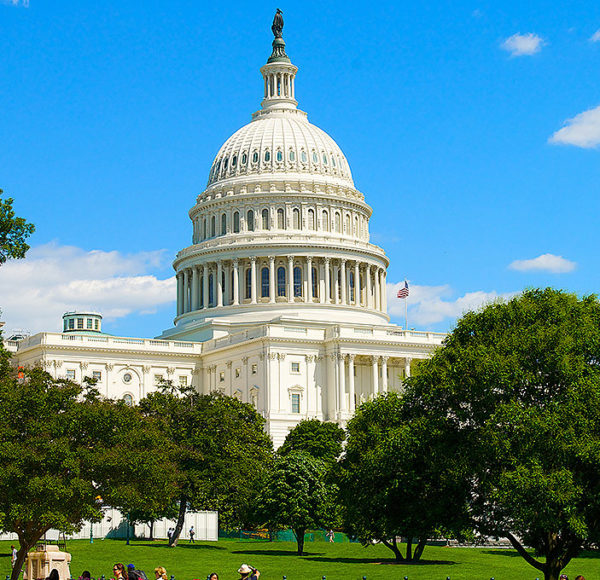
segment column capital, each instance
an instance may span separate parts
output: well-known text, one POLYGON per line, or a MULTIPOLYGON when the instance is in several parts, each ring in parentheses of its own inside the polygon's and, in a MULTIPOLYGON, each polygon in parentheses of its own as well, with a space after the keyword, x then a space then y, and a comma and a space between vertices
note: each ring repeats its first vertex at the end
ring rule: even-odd
POLYGON ((382 356, 381 355, 381 359, 383 363, 387 363, 387 361, 388 361, 390 357, 386 355, 382 356))
POLYGON ((349 361, 353 363, 355 359, 356 355, 354 353, 350 353, 346 355, 349 361))
POLYGON ((233 265, 236 267, 238 267, 239 263, 239 258, 234 258, 232 261, 233 265))
POLYGON ((268 258, 270 262, 274 262, 275 260, 275 256, 270 255, 269 257, 268 255, 268 258))
POLYGON ((309 256, 306 257, 306 259, 308 263, 312 263, 313 257, 309 255, 309 256))
POLYGON ((371 355, 371 359, 373 364, 378 364, 380 357, 379 355, 371 355))
POLYGON ((251 255, 250 260, 252 263, 256 263, 257 258, 256 256, 252 256, 251 255))
POLYGON ((342 258, 340 260, 340 264, 345 267, 347 260, 348 259, 342 258))
POLYGON ((325 265, 329 265, 331 261, 331 258, 329 257, 325 257, 324 260, 325 265))

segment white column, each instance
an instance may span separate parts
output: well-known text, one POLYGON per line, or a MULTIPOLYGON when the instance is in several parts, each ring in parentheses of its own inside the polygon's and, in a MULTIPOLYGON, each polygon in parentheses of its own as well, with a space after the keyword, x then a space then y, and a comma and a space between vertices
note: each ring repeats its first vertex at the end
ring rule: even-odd
POLYGON ((293 271, 293 257, 289 256, 288 259, 288 278, 287 282, 288 290, 288 302, 293 302, 294 300, 293 292, 294 288, 293 271))
POLYGON ((257 302, 256 274, 256 257, 251 257, 251 301, 252 304, 256 304, 257 302))
POLYGON ((203 308, 207 310, 209 302, 208 300, 209 296, 208 285, 208 264, 205 263, 203 266, 203 308))
POLYGON ((322 261, 317 265, 318 273, 319 295, 318 299, 319 303, 324 304, 326 300, 325 279, 325 266, 322 261))
POLYGON ((223 307, 223 297, 222 274, 222 262, 219 260, 217 263, 217 273, 216 275, 217 279, 216 283, 217 297, 217 307, 223 307))
POLYGON ((184 279, 184 299, 183 304, 184 308, 183 312, 185 313, 189 312, 189 270, 185 269, 183 273, 184 279))
POLYGON ((238 259, 234 259, 233 262, 233 304, 238 306, 239 302, 239 263, 238 259))
POLYGON ((405 377, 407 378, 411 376, 411 361, 412 359, 407 357, 405 360, 405 377))
POLYGON ((198 275, 199 273, 197 267, 194 266, 192 269, 192 298, 191 303, 192 301, 191 307, 192 311, 198 310, 198 300, 199 296, 198 283, 198 275))
POLYGON ((276 297, 275 276, 275 256, 269 256, 269 303, 276 303, 276 297))
POLYGON ((354 304, 359 306, 361 302, 360 297, 361 293, 360 282, 360 277, 359 262, 356 260, 354 268, 354 299, 355 297, 354 304))
POLYGON ((348 354, 348 368, 349 390, 349 409, 352 414, 355 410, 355 389, 354 368, 354 364, 355 354, 348 354))
POLYGON ((386 270, 383 270, 382 278, 383 290, 383 306, 382 310, 387 313, 387 281, 386 283, 387 278, 387 274, 386 270))
POLYGON ((313 302, 313 294, 312 290, 313 286, 312 269, 312 257, 308 255, 307 260, 307 275, 306 277, 308 290, 305 299, 306 302, 311 303, 313 302))
POLYGON ((325 257, 325 292, 324 294, 326 303, 331 303, 330 288, 330 259, 325 257))
POLYGON ((183 275, 180 271, 176 276, 177 282, 177 316, 181 315, 183 311, 183 275))
POLYGON ((347 405, 345 393, 345 357, 342 353, 338 353, 338 402, 339 406, 338 410, 341 412, 347 412, 347 405))
POLYGON ((379 270, 380 269, 376 268, 374 274, 374 306, 376 310, 380 310, 380 297, 381 297, 379 285, 379 270))
POLYGON ((339 296, 340 298, 340 293, 339 284, 340 280, 339 271, 339 266, 333 265, 332 266, 333 283, 332 288, 332 303, 337 305, 340 301, 339 296))
POLYGON ((367 308, 371 309, 373 307, 371 293, 371 266, 367 263, 365 275, 366 285, 366 304, 367 308))
POLYGON ((347 299, 347 288, 348 290, 346 271, 346 260, 342 259, 340 267, 341 269, 340 283, 341 285, 341 302, 344 306, 349 302, 347 299))
POLYGON ((380 305, 380 309, 383 313, 385 310, 385 282, 384 273, 383 269, 379 269, 379 277, 380 305))
POLYGON ((387 362, 389 357, 387 356, 383 356, 381 357, 382 365, 382 392, 386 393, 388 390, 387 367, 387 362))
POLYGON ((374 396, 378 394, 379 390, 378 379, 378 364, 379 356, 372 356, 372 364, 373 394, 374 396))

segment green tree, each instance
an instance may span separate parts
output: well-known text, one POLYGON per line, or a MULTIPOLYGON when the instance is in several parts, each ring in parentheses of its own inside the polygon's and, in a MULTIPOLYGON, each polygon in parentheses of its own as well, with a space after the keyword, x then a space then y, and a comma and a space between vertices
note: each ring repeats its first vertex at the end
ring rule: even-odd
POLYGON ((13 198, 1 199, 3 192, 0 188, 0 265, 4 263, 9 259, 17 259, 24 258, 29 246, 25 243, 25 239, 31 235, 35 230, 35 226, 27 222, 24 218, 16 217, 13 207, 13 198))
POLYGON ((317 419, 308 419, 300 422, 289 432, 282 446, 279 448, 278 453, 283 456, 293 451, 305 451, 317 459, 321 459, 329 463, 335 462, 342 452, 345 435, 344 431, 339 425, 329 422, 323 422, 317 419))
POLYGON ((549 580, 557 580, 560 572, 581 549, 600 541, 600 304, 594 295, 578 299, 575 295, 551 289, 532 289, 509 301, 490 305, 480 311, 466 314, 447 338, 443 347, 410 379, 407 399, 415 416, 421 416, 447 436, 447 456, 459 456, 467 467, 465 473, 472 485, 470 507, 474 525, 482 534, 507 537, 521 556, 549 580), (535 549, 534 556, 526 550, 526 545, 535 549))
POLYGON ((324 527, 329 525, 334 506, 335 492, 326 480, 327 464, 302 451, 294 451, 276 459, 274 466, 264 481, 255 506, 255 516, 262 525, 271 529, 284 526, 291 527, 297 541, 297 554, 303 556, 304 537, 307 530, 314 527, 324 527))
POLYGON ((174 451, 172 457, 177 467, 178 505, 178 518, 171 544, 176 545, 184 524, 186 510, 214 509, 219 511, 220 521, 226 526, 236 526, 245 521, 254 495, 257 491, 256 486, 270 462, 272 457, 272 444, 264 429, 264 420, 256 411, 253 406, 217 393, 202 395, 191 389, 174 390, 171 385, 165 385, 164 389, 150 394, 139 403, 145 415, 161 421, 163 431, 171 440, 174 451))
POLYGON ((349 423, 347 445, 338 470, 339 492, 346 530, 358 537, 365 547, 377 540, 393 551, 397 561, 416 561, 420 559, 428 538, 438 535, 439 530, 460 532, 466 522, 465 503, 469 488, 467 483, 460 477, 463 473, 452 456, 439 455, 440 437, 444 436, 423 418, 411 419, 401 396, 396 393, 389 393, 361 405, 349 423), (407 537, 406 555, 402 554, 396 538, 407 537))
POLYGON ((11 579, 17 580, 27 553, 49 528, 69 532, 79 529, 85 520, 98 521, 101 517, 101 503, 129 511, 167 491, 170 470, 161 451, 164 447, 161 434, 154 422, 143 420, 138 410, 116 402, 99 398, 91 387, 84 391, 80 386, 65 380, 55 380, 46 372, 36 369, 26 372, 25 380, 19 380, 7 373, 0 379, 0 529, 18 534, 20 546, 11 579), (161 469, 166 469, 168 475, 157 485, 146 484, 161 469))

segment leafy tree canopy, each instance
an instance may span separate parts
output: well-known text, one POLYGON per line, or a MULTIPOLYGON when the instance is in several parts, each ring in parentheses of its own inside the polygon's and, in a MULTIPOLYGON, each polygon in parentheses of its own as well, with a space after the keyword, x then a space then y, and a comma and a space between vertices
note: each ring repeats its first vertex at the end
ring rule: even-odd
POLYGON ((14 200, 11 198, 1 199, 3 192, 0 188, 0 265, 4 263, 9 259, 15 259, 24 258, 29 246, 25 242, 26 238, 30 236, 35 230, 34 225, 29 223, 23 218, 17 217, 12 206, 14 200))
POLYGON ((338 470, 340 497, 343 507, 344 523, 347 530, 358 537, 365 546, 375 541, 381 542, 393 551, 397 560, 420 560, 427 539, 436 536, 440 530, 460 532, 466 522, 465 501, 468 494, 468 484, 460 477, 464 474, 452 456, 437 454, 442 434, 423 418, 411 419, 401 396, 396 393, 388 393, 360 406, 348 425, 348 438, 345 452, 338 470), (398 536, 408 538, 406 556, 402 555, 397 540, 398 536), (413 538, 417 543, 413 552, 413 538))
POLYGON ((600 304, 594 295, 578 299, 575 295, 551 289, 532 289, 505 303, 497 303, 463 317, 438 351, 409 381, 407 400, 415 416, 425 417, 433 428, 447 434, 447 457, 456 456, 467 466, 466 473, 472 484, 470 507, 474 525, 482 534, 508 537, 520 554, 549 580, 557 579, 562 568, 582 549, 600 541, 600 304), (533 546, 537 557, 530 555, 523 546, 533 546))
POLYGON ((100 398, 90 385, 83 391, 80 386, 66 380, 55 380, 46 372, 36 369, 27 371, 22 381, 8 375, 0 376, 0 420, 3 427, 0 432, 0 528, 18 535, 20 547, 11 580, 17 580, 27 551, 51 528, 67 531, 77 530, 85 520, 99 521, 102 503, 128 511, 150 502, 158 502, 169 497, 171 469, 164 451, 168 445, 153 421, 144 420, 138 410, 116 402, 100 398), (163 469, 167 475, 154 485, 153 479, 163 469))
POLYGON ((227 526, 240 525, 245 522, 250 503, 256 492, 256 485, 272 459, 272 443, 264 428, 264 420, 253 407, 234 398, 215 393, 203 396, 192 389, 177 390, 166 384, 163 390, 150 394, 139 403, 143 413, 160 421, 164 432, 171 440, 174 451, 172 457, 177 466, 179 515, 173 540, 175 544, 183 527, 186 509, 214 509, 219 511, 221 522, 227 526))
POLYGON ((304 537, 306 530, 315 527, 324 527, 330 524, 331 515, 334 510, 335 490, 326 482, 327 464, 303 451, 293 451, 288 454, 277 458, 274 466, 265 479, 255 505, 255 518, 268 528, 291 527, 297 540, 298 555, 303 555, 304 537))
POLYGON ((318 421, 318 419, 311 419, 300 421, 288 434, 282 446, 279 448, 278 453, 283 456, 295 451, 304 451, 316 458, 329 462, 335 462, 342 452, 342 446, 345 436, 344 430, 335 423, 318 421))

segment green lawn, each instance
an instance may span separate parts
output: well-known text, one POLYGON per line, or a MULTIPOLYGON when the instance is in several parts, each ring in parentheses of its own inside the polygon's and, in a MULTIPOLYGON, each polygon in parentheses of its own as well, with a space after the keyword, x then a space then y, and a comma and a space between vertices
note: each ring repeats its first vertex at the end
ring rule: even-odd
MULTIPOLYGON (((532 580, 540 576, 513 551, 476 548, 426 547, 421 563, 415 565, 395 564, 390 557, 391 551, 380 545, 363 548, 360 544, 312 542, 306 544, 307 555, 300 558, 295 555, 295 543, 284 542, 222 540, 218 542, 201 542, 191 545, 185 542, 176 548, 169 548, 165 542, 134 541, 128 547, 124 541, 96 539, 92 545, 86 540, 69 541, 67 549, 72 554, 71 571, 75 578, 85 569, 91 570, 92 576, 106 575, 110 579, 113 562, 132 563, 146 571, 150 580, 155 577, 151 573, 156 566, 165 566, 169 575, 174 575, 177 580, 205 579, 210 571, 218 572, 221 580, 233 580, 239 577, 235 571, 244 562, 256 567, 262 572, 261 580, 281 580, 284 575, 290 580, 321 580, 324 575, 329 580, 360 580, 364 575, 369 580, 401 580, 406 576, 411 580, 457 580, 532 580)), ((566 570, 571 580, 578 574, 582 574, 589 580, 600 579, 600 554, 590 553, 573 561, 566 570)), ((0 578, 10 572, 10 542, 0 542, 0 578)))

